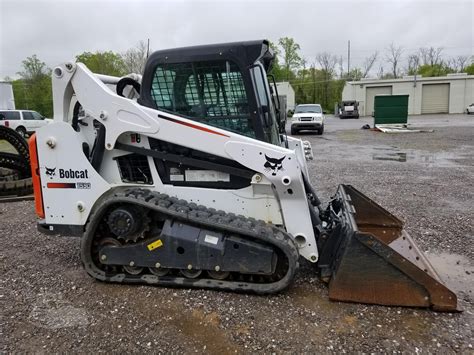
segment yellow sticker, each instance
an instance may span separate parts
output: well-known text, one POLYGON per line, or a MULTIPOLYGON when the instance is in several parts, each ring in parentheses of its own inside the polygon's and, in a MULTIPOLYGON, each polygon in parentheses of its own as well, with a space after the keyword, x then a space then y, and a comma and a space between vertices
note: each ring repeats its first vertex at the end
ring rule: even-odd
POLYGON ((159 239, 147 245, 147 247, 149 251, 153 251, 153 250, 162 246, 163 244, 161 240, 162 239, 159 239))

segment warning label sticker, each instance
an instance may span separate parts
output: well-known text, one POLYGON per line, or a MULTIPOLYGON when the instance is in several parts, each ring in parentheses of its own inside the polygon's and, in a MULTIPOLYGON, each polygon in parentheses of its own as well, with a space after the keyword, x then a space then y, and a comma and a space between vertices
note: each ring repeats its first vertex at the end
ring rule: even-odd
POLYGON ((179 168, 171 167, 170 170, 170 181, 184 181, 184 176, 180 169, 179 168))
POLYGON ((153 250, 158 248, 162 246, 163 244, 161 240, 162 239, 159 239, 147 245, 147 247, 149 251, 153 251, 153 250))
POLYGON ((186 170, 185 175, 186 181, 209 182, 230 182, 230 174, 222 172, 210 170, 186 170))
POLYGON ((218 243, 218 239, 219 241, 218 237, 217 237, 210 235, 206 235, 204 239, 205 242, 210 244, 217 245, 218 243))

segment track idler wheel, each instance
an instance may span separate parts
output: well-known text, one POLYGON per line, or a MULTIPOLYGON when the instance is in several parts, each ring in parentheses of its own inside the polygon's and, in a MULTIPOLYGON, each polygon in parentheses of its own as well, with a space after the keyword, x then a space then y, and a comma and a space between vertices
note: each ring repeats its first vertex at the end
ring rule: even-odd
POLYGON ((169 273, 170 269, 164 268, 158 267, 160 268, 154 267, 150 267, 149 270, 153 275, 161 277, 165 276, 169 273))
POLYGON ((132 275, 138 275, 143 271, 143 267, 139 267, 130 265, 125 266, 125 264, 123 267, 126 272, 132 275))
POLYGON ((191 269, 184 269, 180 270, 181 274, 187 278, 193 279, 197 278, 201 275, 202 271, 203 270, 191 269))
POLYGON ((230 274, 229 272, 221 271, 213 271, 209 270, 208 273, 211 278, 218 280, 223 280, 227 278, 230 274))

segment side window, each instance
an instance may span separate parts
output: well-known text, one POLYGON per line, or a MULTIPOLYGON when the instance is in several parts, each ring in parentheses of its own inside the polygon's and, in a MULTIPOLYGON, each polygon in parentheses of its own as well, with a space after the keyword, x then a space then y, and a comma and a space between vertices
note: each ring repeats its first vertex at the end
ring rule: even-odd
POLYGON ((263 77, 263 72, 261 68, 256 66, 253 70, 254 79, 256 84, 256 88, 259 101, 260 101, 260 105, 263 106, 269 107, 268 99, 265 87, 265 85, 263 77))
POLYGON ((256 90, 258 99, 263 111, 264 119, 264 130, 265 140, 274 144, 278 145, 279 140, 278 133, 278 128, 276 122, 276 114, 274 110, 273 104, 270 104, 269 98, 271 95, 266 86, 266 75, 262 66, 255 66, 252 70, 256 90))
POLYGON ((153 79, 151 96, 160 110, 169 111, 200 122, 252 137, 256 137, 249 111, 249 105, 242 75, 237 65, 229 61, 213 61, 190 63, 158 64, 153 79))
POLYGON ((32 114, 35 120, 42 120, 45 118, 37 112, 32 112, 32 114))
POLYGON ((175 111, 174 98, 173 93, 174 87, 174 83, 176 76, 176 72, 172 70, 165 69, 161 67, 158 67, 155 73, 152 86, 152 96, 157 106, 163 109, 171 111, 175 111))
POLYGON ((2 115, 4 116, 4 120, 20 120, 20 113, 17 111, 0 111, 0 115, 2 115))
POLYGON ((30 112, 23 111, 23 119, 26 120, 34 120, 33 114, 30 112))

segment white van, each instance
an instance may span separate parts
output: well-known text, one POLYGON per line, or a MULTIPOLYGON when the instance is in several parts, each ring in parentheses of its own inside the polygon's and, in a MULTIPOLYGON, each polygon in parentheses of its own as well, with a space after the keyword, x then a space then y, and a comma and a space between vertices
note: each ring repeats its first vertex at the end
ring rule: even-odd
POLYGON ((46 118, 37 112, 29 110, 0 110, 0 125, 2 125, 13 129, 17 132, 24 137, 33 133, 38 129, 48 124, 54 120, 46 118))

